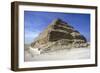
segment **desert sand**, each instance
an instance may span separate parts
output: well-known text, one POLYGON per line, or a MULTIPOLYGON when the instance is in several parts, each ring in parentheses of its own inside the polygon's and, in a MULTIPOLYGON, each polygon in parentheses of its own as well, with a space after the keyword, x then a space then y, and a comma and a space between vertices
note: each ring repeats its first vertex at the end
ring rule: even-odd
POLYGON ((89 59, 90 57, 90 48, 73 48, 69 49, 63 49, 50 52, 39 54, 35 54, 34 56, 34 52, 31 51, 30 53, 29 50, 26 50, 25 53, 24 57, 25 55, 24 59, 26 62, 31 61, 44 61, 57 60, 72 60, 85 59, 89 59))

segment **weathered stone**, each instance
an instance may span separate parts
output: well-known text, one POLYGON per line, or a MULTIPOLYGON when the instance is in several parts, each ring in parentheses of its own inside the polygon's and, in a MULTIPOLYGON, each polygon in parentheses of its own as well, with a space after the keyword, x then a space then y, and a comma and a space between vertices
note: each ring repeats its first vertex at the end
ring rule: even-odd
POLYGON ((80 43, 81 45, 81 46, 87 42, 86 38, 82 35, 81 36, 80 32, 75 29, 73 29, 75 28, 71 26, 66 22, 65 22, 60 19, 55 19, 52 23, 48 25, 46 29, 44 29, 44 31, 40 33, 40 34, 36 39, 31 45, 31 46, 35 48, 39 48, 44 49, 42 48, 46 49, 45 48, 48 50, 47 48, 49 47, 50 50, 50 47, 55 46, 57 47, 59 45, 63 46, 64 45, 68 45, 66 46, 70 45, 70 47, 80 47, 80 43))

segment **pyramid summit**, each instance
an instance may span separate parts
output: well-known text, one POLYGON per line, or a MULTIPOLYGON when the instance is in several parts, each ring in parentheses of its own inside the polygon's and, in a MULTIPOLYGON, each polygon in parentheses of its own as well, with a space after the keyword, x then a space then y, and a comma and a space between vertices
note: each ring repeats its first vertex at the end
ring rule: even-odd
POLYGON ((63 25, 64 27, 64 25, 68 27, 73 28, 73 27, 68 24, 68 23, 64 21, 59 18, 55 19, 54 19, 51 24, 52 25, 63 25))
POLYGON ((45 48, 45 49, 51 46, 56 46, 54 45, 55 43, 57 47, 60 43, 60 46, 66 45, 67 46, 71 45, 71 47, 78 47, 82 46, 87 43, 87 42, 86 38, 82 35, 81 35, 79 31, 78 31, 72 26, 66 22, 58 18, 54 20, 51 22, 52 23, 48 25, 46 29, 44 29, 44 31, 40 33, 38 37, 36 39, 31 45, 33 47, 43 49, 41 48, 45 48))

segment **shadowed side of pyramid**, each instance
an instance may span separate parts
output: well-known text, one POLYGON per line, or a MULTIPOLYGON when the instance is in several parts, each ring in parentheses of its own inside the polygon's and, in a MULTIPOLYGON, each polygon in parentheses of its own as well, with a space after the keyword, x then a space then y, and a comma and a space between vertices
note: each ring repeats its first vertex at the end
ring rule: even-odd
POLYGON ((78 44, 81 44, 81 46, 88 41, 86 39, 83 35, 81 35, 79 31, 78 31, 73 27, 66 22, 60 19, 55 19, 55 21, 54 19, 52 23, 48 25, 46 29, 44 29, 44 31, 40 33, 40 34, 36 39, 31 45, 33 47, 40 48, 44 48, 44 46, 46 46, 50 47, 50 43, 51 45, 56 44, 57 45, 58 44, 59 46, 59 42, 61 46, 65 45, 69 45, 68 44, 74 47, 78 44))

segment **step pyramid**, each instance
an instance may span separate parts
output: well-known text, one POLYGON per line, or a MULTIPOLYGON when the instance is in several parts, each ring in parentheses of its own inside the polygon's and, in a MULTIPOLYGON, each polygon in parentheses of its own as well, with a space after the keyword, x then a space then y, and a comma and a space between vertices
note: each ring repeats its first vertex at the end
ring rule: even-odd
POLYGON ((43 32, 41 32, 37 38, 36 38, 34 42, 31 43, 32 48, 33 47, 40 48, 44 48, 45 45, 45 47, 55 42, 58 42, 59 40, 60 45, 65 45, 70 44, 70 45, 74 44, 75 47, 75 44, 82 44, 87 43, 87 41, 85 37, 78 31, 72 26, 66 22, 58 18, 58 19, 53 20, 47 27, 48 28, 45 28, 43 32))

